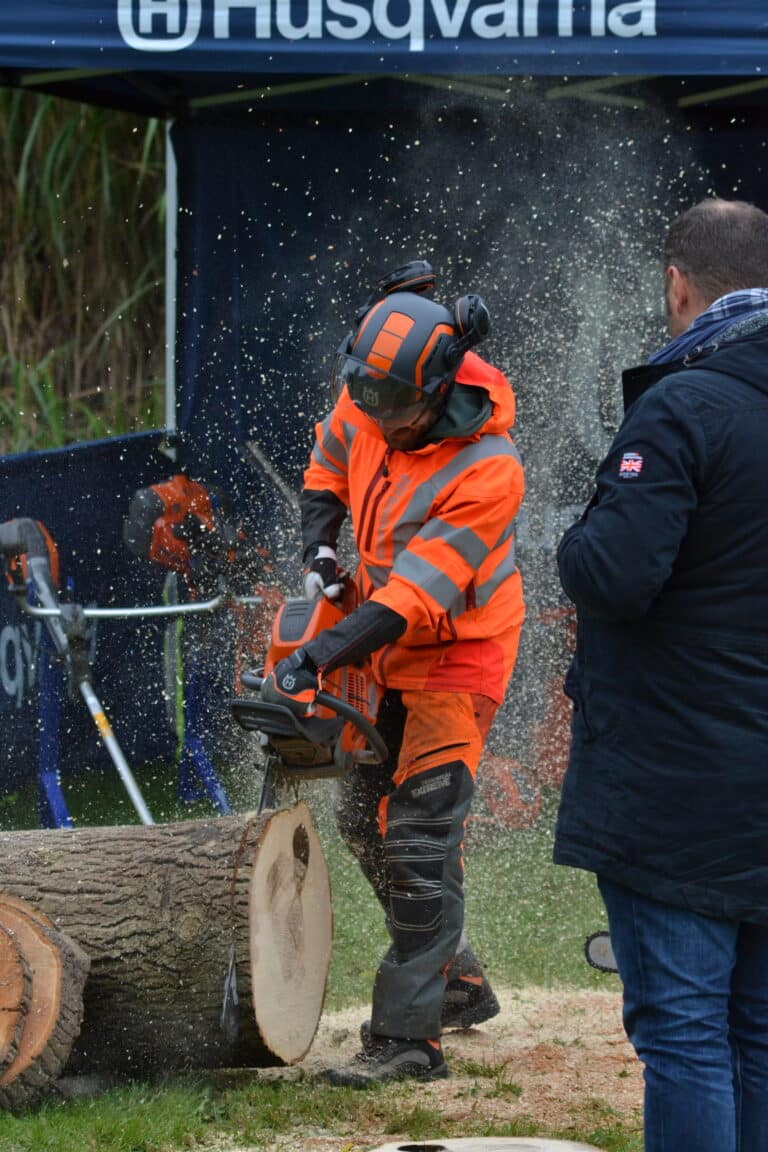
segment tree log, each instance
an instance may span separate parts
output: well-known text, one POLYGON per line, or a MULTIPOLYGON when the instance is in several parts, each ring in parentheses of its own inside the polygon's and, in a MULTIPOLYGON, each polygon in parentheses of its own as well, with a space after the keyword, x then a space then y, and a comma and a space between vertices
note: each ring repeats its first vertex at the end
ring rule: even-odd
POLYGON ((0 895, 0 924, 15 941, 28 966, 31 979, 31 995, 16 1053, 0 1075, 0 1107, 15 1112, 33 1106, 49 1091, 66 1064, 83 1019, 83 991, 89 967, 88 958, 72 940, 15 899, 5 902, 0 895))
POLYGON ((331 953, 332 917, 329 880, 325 860, 305 804, 249 818, 236 816, 163 825, 0 833, 2 890, 34 905, 78 943, 91 959, 83 1026, 67 1067, 68 1072, 114 1072, 140 1074, 159 1070, 295 1063, 307 1053, 320 1020, 331 953), (221 1026, 223 995, 233 944, 240 1012, 229 1013, 230 1031, 221 1026))

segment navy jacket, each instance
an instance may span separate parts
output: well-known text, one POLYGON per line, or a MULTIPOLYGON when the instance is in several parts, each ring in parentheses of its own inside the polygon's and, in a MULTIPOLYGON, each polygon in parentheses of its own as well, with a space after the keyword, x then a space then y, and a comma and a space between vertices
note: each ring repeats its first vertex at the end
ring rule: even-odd
POLYGON ((587 869, 654 898, 708 915, 768 923, 768 327, 764 317, 740 322, 694 361, 669 365, 662 380, 658 369, 636 369, 628 376, 635 385, 644 375, 653 382, 630 405, 609 453, 598 472, 596 493, 582 520, 567 530, 557 551, 561 582, 578 609, 577 650, 565 686, 574 703, 572 746, 560 804, 554 861, 587 869))

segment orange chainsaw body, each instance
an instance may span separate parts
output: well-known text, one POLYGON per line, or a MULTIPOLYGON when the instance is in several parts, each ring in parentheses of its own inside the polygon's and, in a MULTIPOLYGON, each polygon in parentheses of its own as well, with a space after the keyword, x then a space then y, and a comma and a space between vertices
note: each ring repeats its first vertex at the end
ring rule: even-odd
MULTIPOLYGON (((353 722, 342 720, 328 708, 318 705, 316 712, 300 725, 306 735, 305 745, 301 748, 301 738, 293 736, 287 741, 268 733, 271 742, 287 767, 300 763, 321 765, 325 762, 333 762, 339 771, 348 770, 353 762, 365 760, 366 739, 353 722)), ((341 605, 324 597, 316 600, 295 599, 286 601, 281 605, 273 624, 270 646, 265 660, 264 675, 269 674, 277 662, 287 657, 325 630, 334 626, 354 607, 354 586, 348 581, 341 605)), ((373 678, 369 662, 365 661, 362 665, 342 667, 322 677, 321 689, 352 706, 371 724, 375 724, 382 692, 373 678)))

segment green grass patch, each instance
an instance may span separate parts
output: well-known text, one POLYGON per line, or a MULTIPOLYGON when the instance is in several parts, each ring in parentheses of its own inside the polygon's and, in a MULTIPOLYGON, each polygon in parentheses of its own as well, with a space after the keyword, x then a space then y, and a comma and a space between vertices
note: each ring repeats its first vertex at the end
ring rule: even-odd
POLYGON ((609 1152, 642 1152, 640 1133, 629 1131, 608 1110, 596 1108, 594 1115, 586 1115, 584 1125, 546 1132, 533 1118, 525 1117, 506 1123, 490 1123, 466 1119, 448 1122, 437 1107, 408 1103, 409 1086, 390 1086, 361 1091, 333 1088, 305 1080, 265 1081, 247 1072, 228 1074, 221 1073, 153 1085, 133 1085, 110 1091, 94 1100, 47 1105, 32 1116, 3 1118, 0 1127, 1 1152, 168 1152, 172 1149, 201 1149, 230 1144, 272 1150, 278 1138, 295 1138, 289 1146, 300 1149, 308 1135, 324 1135, 338 1138, 340 1149, 382 1144, 381 1132, 393 1137, 406 1133, 409 1142, 440 1138, 522 1137, 535 1135, 590 1142, 609 1152))

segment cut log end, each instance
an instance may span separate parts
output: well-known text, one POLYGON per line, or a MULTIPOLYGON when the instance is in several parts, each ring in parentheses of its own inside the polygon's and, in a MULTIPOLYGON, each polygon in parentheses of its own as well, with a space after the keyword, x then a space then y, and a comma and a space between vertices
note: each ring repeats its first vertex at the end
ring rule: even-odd
MULTIPOLYGON (((4 939, 11 942, 27 971, 27 1004, 8 1046, 8 1053, 4 1061, 0 1060, 0 1108, 15 1112, 31 1107, 48 1094, 66 1064, 83 1019, 83 991, 89 968, 89 959, 77 945, 33 908, 16 899, 5 900, 0 894, 0 950, 4 939)), ((2 993, 2 972, 18 982, 18 967, 14 964, 13 947, 0 954, 0 997, 2 993)), ((12 1005, 16 997, 11 990, 6 997, 12 1005)), ((0 1031, 2 1027, 2 1002, 0 998, 0 1031)))
POLYGON ((252 1000, 256 1024, 264 1046, 282 1063, 292 1064, 304 1058, 313 1040, 321 1017, 331 957, 333 929, 330 883, 325 859, 306 806, 300 803, 291 809, 276 812, 262 831, 251 875, 249 897, 250 951, 252 1000))
POLYGON ((11 1065, 17 1054, 31 997, 31 975, 28 963, 15 938, 8 929, 0 924, 0 1074, 11 1065))

